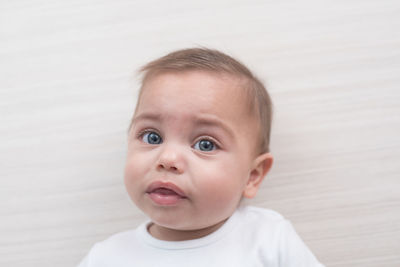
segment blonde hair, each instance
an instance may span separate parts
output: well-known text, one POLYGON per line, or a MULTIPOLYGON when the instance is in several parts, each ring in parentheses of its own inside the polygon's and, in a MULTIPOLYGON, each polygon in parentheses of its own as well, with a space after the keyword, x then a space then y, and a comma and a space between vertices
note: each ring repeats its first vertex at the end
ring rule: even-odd
POLYGON ((245 89, 249 100, 249 108, 252 110, 257 110, 260 123, 260 149, 261 153, 269 152, 269 146, 272 117, 272 101, 266 89, 260 80, 243 64, 231 57, 219 51, 206 48, 189 48, 175 51, 153 61, 152 61, 140 68, 139 73, 143 73, 142 82, 142 86, 139 93, 138 104, 143 90, 143 85, 150 79, 158 74, 169 72, 198 70, 211 72, 213 73, 228 74, 245 79, 246 83, 245 89))

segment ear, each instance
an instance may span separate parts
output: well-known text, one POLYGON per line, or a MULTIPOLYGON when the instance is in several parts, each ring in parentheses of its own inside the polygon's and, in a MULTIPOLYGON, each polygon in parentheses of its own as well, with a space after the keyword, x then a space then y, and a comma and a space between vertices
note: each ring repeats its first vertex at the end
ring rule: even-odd
POLYGON ((269 170, 270 170, 273 163, 273 156, 269 153, 264 153, 256 158, 253 163, 253 167, 250 172, 247 183, 243 192, 243 196, 247 198, 254 198, 265 176, 269 170))

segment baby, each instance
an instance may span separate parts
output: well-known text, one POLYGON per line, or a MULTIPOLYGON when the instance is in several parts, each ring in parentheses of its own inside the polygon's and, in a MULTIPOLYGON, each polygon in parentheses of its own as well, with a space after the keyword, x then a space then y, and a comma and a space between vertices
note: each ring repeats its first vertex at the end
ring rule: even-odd
POLYGON ((270 97, 261 82, 243 65, 231 57, 218 51, 202 48, 196 48, 176 51, 145 65, 141 70, 144 75, 136 109, 129 130, 127 159, 125 173, 125 186, 132 200, 150 219, 136 229, 116 234, 104 241, 95 244, 79 267, 102 267, 213 266, 236 266, 241 267, 264 266, 301 267, 322 266, 298 236, 289 222, 275 211, 242 205, 241 198, 253 198, 274 161, 269 149, 272 108, 270 97))

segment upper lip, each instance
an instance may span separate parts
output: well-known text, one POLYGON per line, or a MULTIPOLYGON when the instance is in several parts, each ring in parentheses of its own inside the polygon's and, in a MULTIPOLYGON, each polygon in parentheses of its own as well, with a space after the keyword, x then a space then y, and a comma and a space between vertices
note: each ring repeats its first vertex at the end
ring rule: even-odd
POLYGON ((146 193, 150 193, 156 190, 157 189, 163 188, 168 189, 173 191, 177 194, 182 197, 186 197, 185 192, 184 194, 183 190, 173 183, 169 182, 160 181, 156 181, 152 183, 151 183, 148 188, 147 187, 146 193))

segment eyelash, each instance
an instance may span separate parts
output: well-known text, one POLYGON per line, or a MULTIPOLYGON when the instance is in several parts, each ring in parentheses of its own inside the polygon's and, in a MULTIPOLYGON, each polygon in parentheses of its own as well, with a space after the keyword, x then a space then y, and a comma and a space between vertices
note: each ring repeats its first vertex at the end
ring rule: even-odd
POLYGON ((196 139, 192 147, 198 142, 202 140, 206 140, 212 142, 215 146, 215 147, 217 150, 220 149, 220 146, 218 142, 213 138, 209 136, 201 136, 197 138, 196 139))
POLYGON ((145 129, 138 132, 136 136, 136 138, 140 139, 141 138, 147 133, 149 133, 153 132, 159 135, 160 137, 161 135, 157 130, 150 128, 149 129, 145 129))
MULTIPOLYGON (((197 138, 196 137, 195 141, 191 147, 192 147, 198 142, 202 140, 206 140, 212 142, 217 150, 219 150, 221 147, 219 143, 215 138, 208 136, 201 136, 197 138)), ((162 138, 162 135, 156 130, 151 128, 149 129, 140 130, 136 136, 137 139, 141 139, 146 133, 150 133, 153 132, 157 134, 162 138)))

